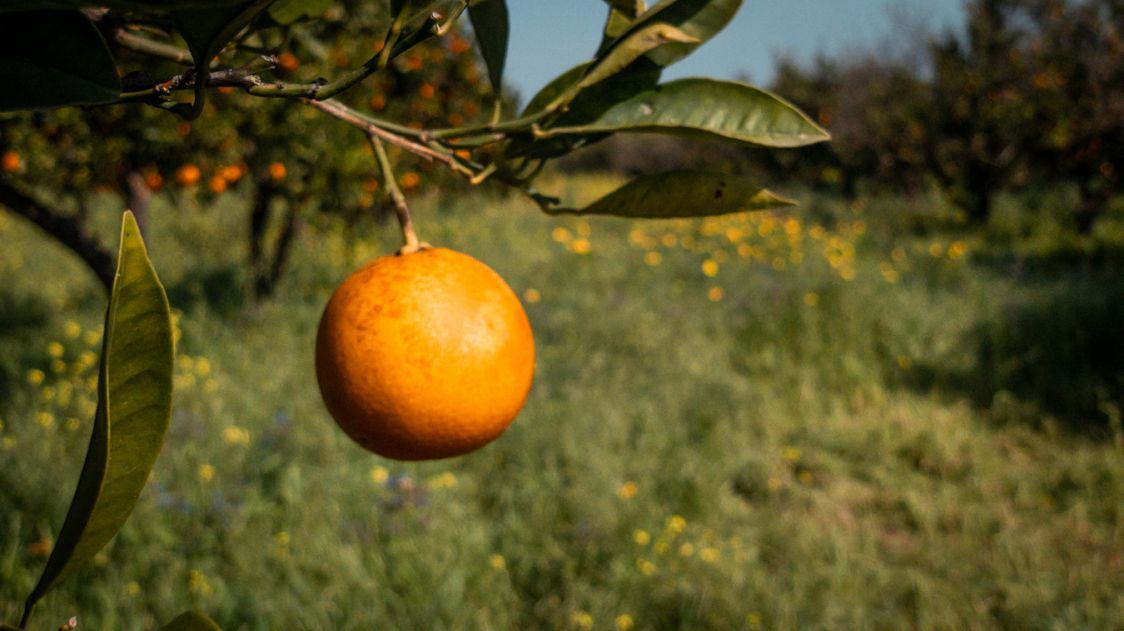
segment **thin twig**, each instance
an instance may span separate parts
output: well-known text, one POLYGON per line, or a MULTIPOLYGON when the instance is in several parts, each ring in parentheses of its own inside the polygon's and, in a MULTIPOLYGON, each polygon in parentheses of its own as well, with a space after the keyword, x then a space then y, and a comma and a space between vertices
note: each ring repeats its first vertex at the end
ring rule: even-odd
POLYGON ((305 98, 302 102, 364 131, 369 135, 400 147, 423 158, 440 162, 459 172, 471 176, 472 172, 463 165, 452 155, 431 148, 386 130, 363 115, 349 107, 335 100, 318 101, 313 99, 305 98))
POLYGON ((133 34, 124 29, 118 29, 115 33, 115 40, 126 48, 139 52, 170 60, 176 63, 189 65, 193 64, 193 58, 190 51, 133 34))

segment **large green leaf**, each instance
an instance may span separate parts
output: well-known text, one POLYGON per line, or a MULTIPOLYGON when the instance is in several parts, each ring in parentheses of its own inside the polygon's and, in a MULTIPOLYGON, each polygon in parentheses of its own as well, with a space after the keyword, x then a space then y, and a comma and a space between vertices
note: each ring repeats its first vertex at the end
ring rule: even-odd
POLYGON ((161 627, 160 631, 221 631, 221 628, 207 616, 197 611, 188 611, 178 616, 167 624, 161 627))
POLYGON ((697 78, 672 81, 613 105, 600 114, 595 120, 573 127, 554 127, 543 132, 545 137, 575 134, 606 133, 621 131, 649 131, 694 136, 711 140, 718 139, 771 147, 796 147, 828 140, 830 135, 795 106, 768 91, 741 83, 697 78))
POLYGON ((608 215, 635 218, 675 218, 709 216, 795 205, 793 201, 780 197, 765 189, 756 186, 743 177, 699 171, 682 170, 640 177, 581 209, 569 208, 547 209, 548 214, 608 215))
POLYGON ((689 37, 691 41, 669 42, 648 52, 646 56, 660 67, 666 67, 688 55, 702 43, 710 39, 727 25, 740 8, 741 0, 663 0, 646 11, 635 19, 606 50, 605 55, 611 54, 614 49, 621 45, 637 32, 657 24, 665 24, 676 28, 689 37))
POLYGON ((130 212, 124 213, 117 270, 107 309, 98 387, 99 398, 91 439, 77 488, 56 543, 40 579, 27 601, 26 612, 48 591, 88 561, 117 533, 132 511, 160 451, 171 414, 173 355, 172 327, 167 297, 148 257, 134 217, 130 212))
POLYGON ((487 68, 494 95, 498 98, 502 91, 502 82, 508 46, 509 32, 509 16, 505 0, 483 0, 469 6, 468 11, 475 35, 487 68))
POLYGON ((26 109, 107 103, 119 98, 120 82, 114 61, 101 35, 90 21, 79 11, 27 11, 16 13, 6 13, 0 21, 0 87, 0 110, 26 109))

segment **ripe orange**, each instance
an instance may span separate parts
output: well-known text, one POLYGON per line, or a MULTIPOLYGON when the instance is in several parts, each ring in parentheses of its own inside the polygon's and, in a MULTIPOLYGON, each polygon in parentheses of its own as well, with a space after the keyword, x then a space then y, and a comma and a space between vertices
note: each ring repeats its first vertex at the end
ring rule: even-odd
POLYGON ((380 257, 349 276, 334 292, 322 316, 316 342, 316 373, 326 407, 342 430, 361 446, 382 456, 402 460, 438 459, 469 453, 498 437, 514 419, 526 400, 534 374, 534 344, 530 324, 516 295, 497 273, 476 259, 448 249, 432 248, 411 253, 380 257))
POLYGON ((271 178, 276 181, 281 181, 285 179, 287 175, 287 168, 283 163, 277 162, 272 162, 268 167, 268 171, 271 178))
POLYGON ((184 164, 176 172, 176 182, 182 186, 187 187, 196 185, 200 180, 202 175, 199 167, 193 164, 184 164))
POLYGON ((8 150, 0 158, 0 170, 6 173, 14 173, 21 169, 22 163, 21 157, 15 150, 8 150))

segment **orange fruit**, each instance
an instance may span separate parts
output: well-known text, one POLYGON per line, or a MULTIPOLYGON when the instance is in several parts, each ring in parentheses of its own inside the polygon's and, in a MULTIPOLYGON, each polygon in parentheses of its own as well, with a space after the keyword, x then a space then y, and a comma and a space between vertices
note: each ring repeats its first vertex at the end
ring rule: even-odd
POLYGON ((176 172, 176 180, 179 185, 187 187, 196 185, 200 180, 202 175, 199 167, 193 164, 187 164, 181 166, 176 172))
POLYGON ((268 167, 268 171, 271 178, 276 181, 281 181, 285 179, 287 175, 287 168, 283 163, 277 162, 272 162, 268 167))
POLYGON ((283 52, 277 57, 278 64, 278 68, 285 72, 292 72, 298 69, 300 65, 300 61, 295 55, 290 52, 283 52))
POLYGON ((22 163, 21 156, 14 150, 8 150, 0 158, 0 170, 6 173, 13 173, 21 169, 22 163))
POLYGON ((517 296, 496 272, 471 256, 442 248, 430 248, 411 253, 380 257, 353 273, 335 290, 324 311, 317 334, 315 363, 318 382, 325 405, 340 428, 359 445, 379 455, 400 460, 438 459, 464 454, 480 448, 503 433, 524 405, 534 374, 534 345, 531 327, 517 296))

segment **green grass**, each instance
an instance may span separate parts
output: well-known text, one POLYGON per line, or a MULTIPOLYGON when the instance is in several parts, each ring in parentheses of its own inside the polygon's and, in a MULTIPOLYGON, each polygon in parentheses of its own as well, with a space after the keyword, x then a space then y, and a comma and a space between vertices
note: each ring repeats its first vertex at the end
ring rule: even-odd
MULTIPOLYGON (((520 200, 458 193, 417 202, 419 233, 427 240, 471 253, 495 268, 525 298, 538 343, 537 376, 527 407, 505 436, 481 451, 452 461, 405 465, 372 456, 347 441, 322 409, 312 371, 312 341, 320 311, 333 286, 363 260, 396 247, 392 226, 364 226, 368 238, 344 235, 333 223, 308 223, 275 299, 253 307, 243 300, 245 224, 238 199, 204 210, 154 207, 148 235, 152 257, 180 314, 175 411, 165 450, 132 519, 89 569, 47 597, 36 609, 32 628, 54 628, 72 614, 91 629, 149 629, 194 606, 230 629, 617 629, 847 628, 1118 628, 1124 603, 1124 439, 1120 427, 1124 393, 1124 277, 1108 263, 1038 266, 1014 245, 952 226, 938 202, 880 199, 852 205, 810 196, 790 215, 684 222, 551 219, 520 200)), ((43 565, 45 545, 63 519, 90 428, 89 362, 105 298, 79 263, 20 221, 0 216, 0 345, 0 620, 13 621, 43 565)), ((568 183, 566 195, 590 196, 607 182, 587 179, 568 183)))

